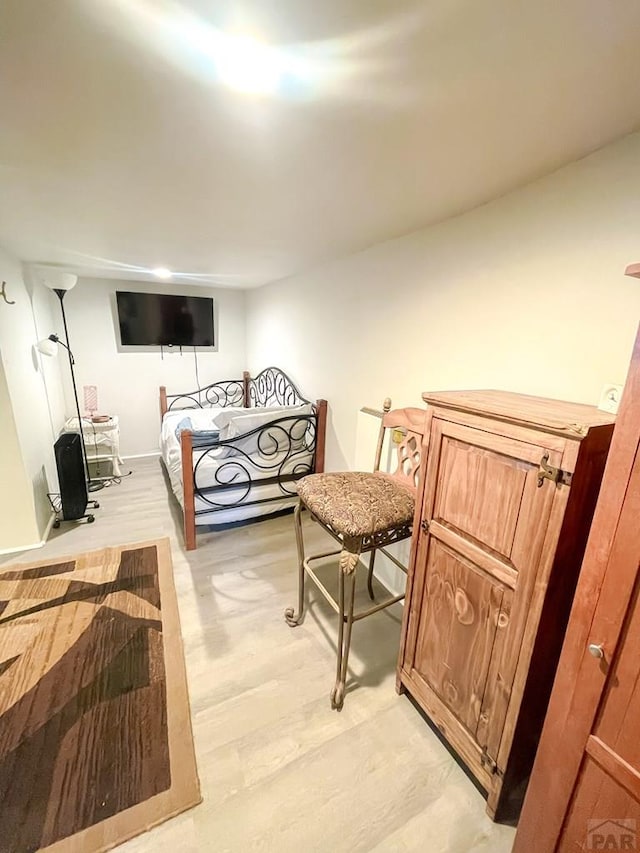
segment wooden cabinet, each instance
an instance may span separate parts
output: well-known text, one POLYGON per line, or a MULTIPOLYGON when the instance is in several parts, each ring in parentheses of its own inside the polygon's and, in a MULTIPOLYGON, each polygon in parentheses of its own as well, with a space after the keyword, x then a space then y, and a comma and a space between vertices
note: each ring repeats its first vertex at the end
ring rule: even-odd
POLYGON ((488 793, 488 813, 503 820, 518 812, 536 749, 613 428, 611 416, 588 406, 494 391, 423 394, 428 407, 428 427, 405 610, 398 674, 398 688, 409 692, 488 793))

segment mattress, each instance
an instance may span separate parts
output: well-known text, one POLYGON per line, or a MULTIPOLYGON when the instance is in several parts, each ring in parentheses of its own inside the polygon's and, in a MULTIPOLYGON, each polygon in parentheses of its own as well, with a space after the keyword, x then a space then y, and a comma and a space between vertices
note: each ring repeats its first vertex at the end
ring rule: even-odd
MULTIPOLYGON (((297 500, 295 482, 287 482, 284 487, 292 492, 291 496, 284 495, 278 483, 260 484, 260 480, 274 476, 274 470, 281 466, 281 476, 298 472, 305 467, 310 468, 313 462, 313 454, 306 449, 301 441, 296 442, 293 453, 288 449, 281 448, 279 442, 265 437, 259 442, 255 434, 245 439, 237 439, 232 446, 219 447, 212 450, 193 449, 196 484, 200 490, 224 484, 230 488, 195 496, 196 525, 219 525, 245 521, 292 507, 297 500), (264 503, 244 505, 240 501, 269 501, 264 503)), ((188 428, 188 419, 194 431, 215 430, 217 416, 224 411, 226 421, 236 413, 245 417, 252 411, 245 408, 228 407, 172 411, 166 413, 163 419, 160 441, 160 450, 175 495, 184 509, 179 428, 181 423, 188 428)), ((300 407, 274 408, 272 412, 273 419, 284 417, 289 413, 307 414, 312 411, 310 406, 304 409, 300 407)))

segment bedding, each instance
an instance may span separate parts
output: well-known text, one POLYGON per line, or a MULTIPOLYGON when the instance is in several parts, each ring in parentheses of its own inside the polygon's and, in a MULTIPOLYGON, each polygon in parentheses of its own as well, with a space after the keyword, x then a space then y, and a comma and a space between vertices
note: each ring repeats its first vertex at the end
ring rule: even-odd
POLYGON ((193 438, 193 468, 196 487, 195 508, 197 524, 222 525, 284 510, 294 505, 297 495, 294 481, 286 482, 286 478, 305 468, 310 473, 313 463, 313 443, 308 441, 309 419, 313 412, 312 403, 291 407, 237 408, 191 410, 186 418, 184 411, 170 411, 164 416, 161 435, 161 452, 174 494, 184 509, 180 431, 189 428, 193 438), (251 505, 237 506, 245 499, 251 499, 251 505), (231 445, 217 443, 239 438, 231 445), (207 440, 212 433, 220 437, 207 440), (272 482, 275 474, 279 481, 272 482))
POLYGON ((224 410, 215 416, 213 422, 220 431, 221 440, 234 438, 262 427, 279 418, 293 417, 299 415, 312 415, 313 407, 311 403, 302 405, 279 407, 275 406, 265 407, 255 407, 238 411, 224 410))

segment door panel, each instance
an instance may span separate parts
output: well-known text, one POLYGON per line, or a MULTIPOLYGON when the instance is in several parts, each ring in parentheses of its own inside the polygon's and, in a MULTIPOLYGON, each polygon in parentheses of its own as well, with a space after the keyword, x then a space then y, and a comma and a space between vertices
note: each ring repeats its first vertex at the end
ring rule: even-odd
POLYGON ((598 720, 594 728, 594 736, 611 748, 624 761, 640 769, 640 610, 638 604, 639 585, 636 584, 633 597, 630 616, 619 645, 620 651, 608 679, 598 720))
POLYGON ((541 459, 548 452, 550 465, 560 466, 562 454, 524 441, 520 442, 497 434, 434 418, 431 438, 430 467, 437 469, 427 472, 423 517, 434 523, 433 530, 444 527, 450 532, 454 549, 464 551, 468 558, 474 548, 484 551, 488 559, 482 569, 495 575, 489 564, 492 558, 508 576, 528 567, 537 560, 535 542, 549 514, 555 486, 546 479, 538 489, 538 472, 541 459))
MULTIPOLYGON (((416 675, 429 685, 491 758, 497 756, 506 719, 522 639, 547 524, 556 486, 547 480, 538 488, 538 469, 546 448, 434 417, 430 438, 430 450, 422 514, 428 522, 428 533, 419 544, 417 560, 422 567, 417 578, 421 608, 410 613, 406 654, 416 675)), ((552 450, 550 464, 560 466, 562 453, 552 450)))
MULTIPOLYGON (((603 656, 599 661, 583 649, 582 683, 605 680, 591 731, 584 742, 584 756, 579 768, 557 849, 563 851, 589 849, 584 840, 585 820, 598 819, 614 823, 609 835, 616 833, 615 822, 636 820, 635 846, 626 848, 610 846, 599 849, 640 849, 640 656, 638 652, 640 645, 640 581, 638 575, 640 558, 640 456, 637 454, 609 555, 608 571, 624 572, 632 568, 634 580, 630 593, 624 595, 622 586, 611 587, 611 593, 616 600, 616 607, 604 607, 606 591, 613 578, 605 580, 591 628, 589 641, 593 646, 603 644, 603 656), (625 600, 629 605, 621 621, 615 612, 625 600), (614 640, 609 639, 615 631, 618 637, 614 640)), ((631 824, 625 828, 631 832, 631 824)))
POLYGON ((580 771, 574 795, 557 848, 557 853, 581 853, 586 850, 640 850, 640 806, 636 800, 591 758, 587 756, 580 771))
POLYGON ((527 471, 531 466, 485 448, 444 436, 442 441, 441 462, 433 516, 438 522, 484 546, 507 560, 510 558, 525 486, 527 471))
POLYGON ((429 552, 429 563, 427 569, 427 594, 419 625, 415 669, 471 732, 475 732, 478 725, 504 590, 501 585, 435 540, 429 552))
POLYGON ((597 720, 586 744, 585 757, 579 771, 566 820, 560 837, 558 851, 567 851, 595 849, 632 850, 640 849, 640 665, 639 661, 640 637, 640 608, 638 601, 640 585, 636 582, 627 618, 619 640, 618 653, 612 665, 608 663, 605 656, 599 664, 604 669, 609 670, 597 720))

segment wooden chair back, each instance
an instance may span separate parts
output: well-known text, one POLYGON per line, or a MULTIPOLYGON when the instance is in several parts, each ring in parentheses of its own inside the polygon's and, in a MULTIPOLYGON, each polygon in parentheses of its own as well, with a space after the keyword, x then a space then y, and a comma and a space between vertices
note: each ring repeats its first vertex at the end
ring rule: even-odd
POLYGON ((390 472, 390 476, 417 491, 420 469, 422 445, 425 431, 426 409, 413 407, 391 410, 391 398, 386 398, 384 402, 374 465, 374 472, 380 471, 380 467, 384 442, 387 431, 391 431, 391 439, 395 454, 395 470, 390 472))

